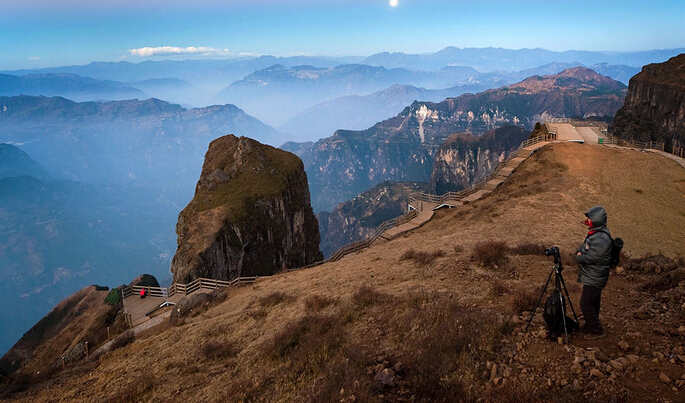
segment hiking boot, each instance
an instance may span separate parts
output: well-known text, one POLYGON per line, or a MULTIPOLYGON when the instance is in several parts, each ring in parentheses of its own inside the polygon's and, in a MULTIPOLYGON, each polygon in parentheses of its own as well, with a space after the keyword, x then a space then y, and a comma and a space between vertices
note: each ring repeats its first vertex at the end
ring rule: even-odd
POLYGON ((594 340, 602 339, 606 337, 606 333, 604 332, 600 333, 590 333, 585 335, 584 338, 584 339, 589 341, 594 340))

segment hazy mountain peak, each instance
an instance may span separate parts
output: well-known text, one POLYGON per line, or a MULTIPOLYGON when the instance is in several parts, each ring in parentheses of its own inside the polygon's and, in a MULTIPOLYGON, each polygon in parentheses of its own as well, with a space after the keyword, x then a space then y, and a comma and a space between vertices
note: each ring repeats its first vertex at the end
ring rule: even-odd
POLYGON ((35 161, 25 152, 19 148, 13 145, 4 143, 0 143, 0 179, 9 177, 22 176, 26 175, 42 179, 48 178, 48 174, 40 164, 35 161))

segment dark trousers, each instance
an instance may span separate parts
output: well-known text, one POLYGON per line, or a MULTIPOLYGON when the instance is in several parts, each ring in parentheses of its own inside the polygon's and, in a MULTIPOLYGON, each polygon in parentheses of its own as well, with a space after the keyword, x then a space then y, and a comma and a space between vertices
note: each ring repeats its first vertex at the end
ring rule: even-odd
POLYGON ((585 329, 587 332, 599 334, 603 333, 603 329, 599 319, 599 314, 600 310, 602 289, 593 286, 583 285, 580 301, 580 305, 585 321, 585 329))

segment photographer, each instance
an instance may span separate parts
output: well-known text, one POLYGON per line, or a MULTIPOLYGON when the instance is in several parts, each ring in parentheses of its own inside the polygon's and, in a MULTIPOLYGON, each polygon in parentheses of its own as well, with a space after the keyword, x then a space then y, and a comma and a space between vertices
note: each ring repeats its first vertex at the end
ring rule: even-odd
POLYGON ((611 253, 612 241, 607 225, 607 212, 602 206, 596 206, 585 212, 586 219, 583 223, 589 227, 589 231, 583 243, 577 250, 576 259, 580 266, 578 280, 583 285, 580 304, 585 320, 585 326, 583 330, 587 333, 584 338, 588 341, 607 337, 599 320, 602 290, 607 284, 611 262, 611 253))

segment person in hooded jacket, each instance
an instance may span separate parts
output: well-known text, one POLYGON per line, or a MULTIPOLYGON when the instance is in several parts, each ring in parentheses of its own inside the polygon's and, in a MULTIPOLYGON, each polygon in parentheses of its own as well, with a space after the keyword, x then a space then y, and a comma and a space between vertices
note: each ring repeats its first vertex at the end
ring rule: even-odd
POLYGON ((599 319, 601 300, 601 294, 608 281, 611 264, 611 253, 612 241, 607 224, 607 212, 602 206, 594 206, 585 213, 586 219, 583 223, 589 227, 589 231, 584 241, 577 250, 576 259, 579 264, 579 270, 578 281, 583 285, 581 294, 580 305, 585 321, 584 331, 586 332, 585 339, 590 340, 599 339, 606 336, 599 319))

